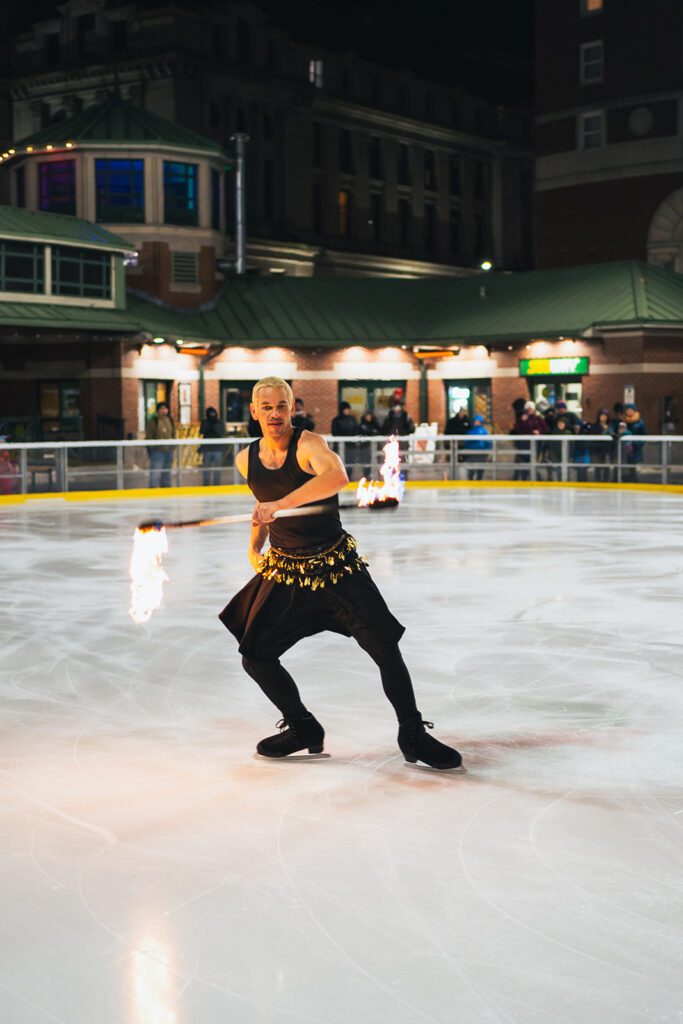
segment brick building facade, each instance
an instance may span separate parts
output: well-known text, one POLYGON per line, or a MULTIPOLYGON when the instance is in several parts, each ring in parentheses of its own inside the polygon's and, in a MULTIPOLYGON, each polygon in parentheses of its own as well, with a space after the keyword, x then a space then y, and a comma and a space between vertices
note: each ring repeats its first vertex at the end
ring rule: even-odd
POLYGON ((681 83, 682 55, 680 5, 676 0, 664 0, 648 5, 614 3, 610 0, 539 0, 536 19, 535 218, 537 267, 569 266, 626 259, 645 260, 683 273, 683 182, 680 169, 683 156, 683 89, 681 83))

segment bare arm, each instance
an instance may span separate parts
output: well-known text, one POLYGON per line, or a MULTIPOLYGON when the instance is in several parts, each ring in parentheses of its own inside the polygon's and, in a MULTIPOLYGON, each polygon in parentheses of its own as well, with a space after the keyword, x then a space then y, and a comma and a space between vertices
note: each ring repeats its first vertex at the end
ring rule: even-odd
POLYGON ((265 523, 272 521, 274 511, 297 508, 303 505, 328 498, 336 494, 346 486, 348 479, 346 471, 338 455, 331 450, 321 435, 306 431, 301 437, 298 448, 299 461, 305 471, 314 474, 314 479, 308 481, 278 501, 256 504, 254 511, 254 522, 265 523))
POLYGON ((239 451, 235 457, 235 465, 242 476, 246 479, 248 475, 248 456, 249 448, 244 448, 239 451))
MULTIPOLYGON (((269 528, 266 524, 258 522, 254 522, 251 529, 248 550, 248 557, 254 571, 258 571, 262 557, 261 553, 269 534, 269 528)), ((235 458, 235 464, 242 477, 247 478, 248 474, 248 448, 244 448, 239 451, 235 458)))
POLYGON ((248 557, 254 571, 258 571, 262 558, 261 553, 269 534, 269 529, 268 525, 261 523, 256 524, 252 524, 248 552, 248 557))

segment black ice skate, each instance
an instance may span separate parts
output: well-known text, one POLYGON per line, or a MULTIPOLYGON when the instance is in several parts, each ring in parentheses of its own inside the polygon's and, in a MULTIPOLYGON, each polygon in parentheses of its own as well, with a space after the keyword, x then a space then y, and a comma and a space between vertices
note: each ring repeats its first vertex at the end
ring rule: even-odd
POLYGON ((307 748, 310 754, 322 754, 324 742, 324 729, 313 716, 309 716, 293 719, 283 719, 277 723, 280 733, 261 740, 257 745, 257 752, 263 756, 273 758, 285 757, 307 748))
POLYGON ((433 768, 440 769, 450 769, 459 767, 463 761, 458 751, 444 744, 427 734, 425 728, 433 729, 433 723, 424 721, 419 714, 399 725, 398 744, 407 762, 412 763, 420 761, 433 768))

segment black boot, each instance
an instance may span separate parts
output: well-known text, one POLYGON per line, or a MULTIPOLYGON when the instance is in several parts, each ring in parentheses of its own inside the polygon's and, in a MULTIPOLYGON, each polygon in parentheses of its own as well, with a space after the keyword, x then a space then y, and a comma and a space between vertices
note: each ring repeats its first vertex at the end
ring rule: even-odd
POLYGON ((407 762, 415 763, 419 760, 433 768, 442 769, 458 768, 462 761, 461 756, 458 751, 440 742, 426 733, 425 728, 433 729, 433 723, 423 721, 419 712, 418 715, 399 724, 398 744, 407 762))
POLYGON ((323 752, 324 729, 312 715, 303 717, 288 719, 283 718, 277 725, 280 730, 279 734, 268 737, 260 741, 257 745, 257 752, 262 756, 274 758, 284 757, 307 748, 310 754, 317 754, 323 752))

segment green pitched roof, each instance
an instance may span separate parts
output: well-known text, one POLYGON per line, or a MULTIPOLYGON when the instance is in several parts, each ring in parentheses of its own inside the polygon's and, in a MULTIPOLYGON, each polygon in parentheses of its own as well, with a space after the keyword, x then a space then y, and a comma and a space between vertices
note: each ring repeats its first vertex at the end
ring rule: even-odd
POLYGON ((79 245, 118 252, 129 252, 134 250, 134 246, 117 235, 89 221, 68 215, 29 211, 0 204, 0 238, 9 238, 27 241, 59 242, 63 244, 79 245))
POLYGON ((490 273, 473 278, 410 279, 246 277, 229 280, 211 308, 195 312, 169 309, 129 292, 126 311, 96 311, 63 306, 55 309, 31 303, 0 303, 0 324, 134 332, 144 331, 167 338, 201 342, 210 341, 254 347, 270 344, 298 347, 387 346, 398 344, 450 344, 460 342, 497 342, 566 336, 636 325, 683 325, 683 276, 638 261, 511 274, 490 273))
POLYGON ((209 138, 179 126, 157 115, 134 106, 115 94, 103 103, 90 107, 73 117, 42 129, 14 144, 19 156, 29 146, 39 149, 51 144, 62 149, 67 141, 82 144, 128 146, 138 144, 156 145, 184 150, 203 150, 209 153, 222 154, 221 146, 209 138))
POLYGON ((0 301, 0 327, 7 327, 31 329, 35 328, 59 331, 100 331, 108 333, 136 334, 150 329, 147 322, 141 322, 124 310, 92 308, 47 303, 15 302, 0 301))
POLYGON ((639 324, 683 323, 683 276, 642 262, 630 261, 512 274, 498 273, 458 280, 450 294, 443 292, 435 301, 429 314, 422 322, 424 340, 474 339, 511 340, 533 337, 540 338, 584 334, 595 327, 610 328, 639 324))
POLYGON ((130 296, 128 308, 142 318, 148 315, 172 337, 208 339, 246 345, 272 344, 337 346, 354 344, 376 346, 396 344, 498 341, 580 335, 595 329, 642 324, 683 324, 683 276, 636 261, 574 268, 514 273, 490 273, 476 277, 411 280, 359 278, 247 277, 229 280, 213 307, 201 313, 178 313, 154 307, 142 298, 130 296))

